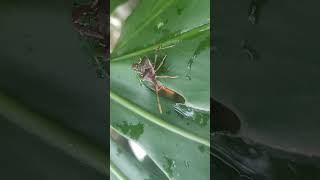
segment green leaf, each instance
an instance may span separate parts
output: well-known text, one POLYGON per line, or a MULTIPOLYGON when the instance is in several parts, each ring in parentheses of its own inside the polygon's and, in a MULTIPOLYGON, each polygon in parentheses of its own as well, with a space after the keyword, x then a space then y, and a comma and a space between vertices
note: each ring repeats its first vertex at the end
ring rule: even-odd
MULTIPOLYGON (((220 157, 220 159, 232 159, 239 160, 239 154, 245 159, 240 165, 251 162, 247 160, 253 158, 258 162, 256 166, 252 163, 249 164, 257 174, 263 174, 268 179, 276 180, 291 179, 319 179, 320 133, 319 128, 320 124, 318 111, 320 102, 319 96, 320 88, 319 84, 320 66, 318 46, 318 28, 313 24, 320 16, 314 14, 319 3, 296 3, 292 2, 286 3, 276 3, 262 0, 242 1, 223 0, 218 2, 213 6, 215 14, 215 25, 216 42, 215 63, 213 67, 214 75, 212 93, 215 99, 232 110, 237 115, 241 122, 241 129, 235 138, 241 138, 246 139, 237 146, 229 140, 223 144, 215 139, 215 147, 223 147, 229 156, 220 157), (252 151, 252 147, 257 147, 257 143, 263 145, 262 153, 252 151), (308 17, 308 22, 297 12, 305 12, 304 17, 308 17), (255 144, 248 143, 251 139, 255 144), (266 167, 271 170, 264 171, 266 167), (267 149, 272 147, 272 151, 267 149)), ((249 178, 253 180, 262 178, 249 178)), ((227 171, 226 175, 231 174, 227 171)))
POLYGON ((0 175, 0 179, 49 179, 70 180, 101 179, 106 178, 109 161, 106 144, 107 139, 105 134, 106 130, 103 124, 108 124, 106 113, 106 102, 104 98, 105 80, 95 78, 95 70, 88 62, 91 56, 81 46, 78 33, 72 25, 71 18, 74 3, 83 4, 87 2, 74 0, 60 0, 56 1, 0 1, 0 19, 1 23, 0 34, 1 43, 0 62, 0 87, 1 91, 0 100, 1 161, 5 163, 5 168, 0 175))
MULTIPOLYGON (((148 119, 147 118, 143 118, 139 115, 132 113, 132 111, 125 109, 119 104, 111 100, 111 119, 112 127, 114 128, 128 138, 136 141, 141 145, 150 157, 167 175, 169 177, 173 179, 184 179, 209 177, 209 150, 208 146, 202 144, 191 140, 186 136, 178 134, 182 130, 173 131, 167 130, 169 129, 166 125, 162 128, 148 119), (142 124, 143 128, 143 133, 135 134, 133 138, 130 133, 126 134, 120 127, 126 122, 129 123, 129 131, 134 131, 138 124, 142 124)), ((171 115, 171 120, 179 121, 176 124, 180 123, 182 125, 190 122, 190 127, 197 128, 195 124, 185 119, 177 118, 173 119, 171 115)))
POLYGON ((210 68, 209 31, 210 27, 209 20, 209 1, 198 1, 194 0, 186 2, 181 0, 141 0, 132 14, 125 23, 118 43, 111 55, 110 69, 111 73, 110 81, 111 113, 111 127, 126 137, 135 141, 142 146, 149 156, 166 175, 168 179, 210 179, 209 160, 209 135, 210 125, 209 116, 210 98, 209 76, 210 68), (147 56, 153 61, 156 48, 160 48, 158 63, 166 54, 167 57, 157 75, 163 75, 178 76, 178 78, 161 80, 162 84, 180 94, 186 100, 185 105, 177 105, 173 100, 160 96, 160 102, 164 114, 160 114, 157 108, 156 94, 146 86, 140 83, 135 73, 131 68, 132 64, 138 61, 140 57, 147 56), (195 114, 190 117, 190 113, 195 114))
MULTIPOLYGON (((250 7, 250 3, 237 2, 232 11, 227 11, 230 1, 224 1, 219 6, 220 10, 217 16, 216 33, 221 35, 216 40, 217 49, 215 65, 213 70, 215 75, 213 81, 215 82, 212 91, 215 99, 229 108, 237 114, 242 123, 240 135, 269 146, 309 155, 311 154, 320 156, 320 141, 316 140, 320 135, 318 109, 320 101, 318 97, 320 89, 318 81, 320 62, 315 60, 319 55, 316 49, 317 42, 310 43, 306 40, 314 39, 313 35, 318 33, 309 33, 305 28, 304 21, 300 20, 292 25, 291 20, 299 17, 293 9, 287 7, 287 17, 283 19, 274 18, 283 14, 283 9, 271 10, 266 7, 273 3, 269 2, 261 9, 261 18, 259 24, 253 25, 245 19, 239 18, 249 16, 243 9, 250 7), (231 22, 230 26, 222 22, 231 22), (306 45, 301 50, 301 43, 306 45), (301 33, 308 36, 300 37, 301 33), (217 17, 227 17, 222 20, 217 17), (295 43, 298 37, 300 43, 295 43), (250 54, 254 55, 252 59, 250 54)), ((305 4, 307 9, 315 6, 305 4)))
POLYGON ((110 139, 110 157, 112 158, 110 162, 110 172, 118 179, 122 180, 129 179, 129 177, 133 178, 134 179, 144 179, 148 177, 148 173, 144 171, 142 170, 144 170, 139 163, 137 159, 127 152, 122 146, 118 144, 111 138, 110 139))

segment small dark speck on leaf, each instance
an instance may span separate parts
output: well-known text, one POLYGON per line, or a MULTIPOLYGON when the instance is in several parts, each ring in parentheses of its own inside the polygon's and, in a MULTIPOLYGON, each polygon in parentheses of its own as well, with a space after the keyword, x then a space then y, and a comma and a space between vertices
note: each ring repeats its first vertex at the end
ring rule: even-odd
POLYGON ((198 145, 198 149, 201 150, 199 151, 203 153, 205 150, 205 146, 204 145, 200 145, 199 147, 198 145))
POLYGON ((181 15, 184 9, 185 8, 176 7, 176 8, 178 15, 181 15))
POLYGON ((115 127, 120 129, 124 134, 128 135, 132 138, 136 140, 139 138, 144 131, 144 126, 143 124, 139 122, 140 123, 133 125, 135 124, 129 124, 129 123, 125 121, 121 123, 118 123, 114 124, 115 127))

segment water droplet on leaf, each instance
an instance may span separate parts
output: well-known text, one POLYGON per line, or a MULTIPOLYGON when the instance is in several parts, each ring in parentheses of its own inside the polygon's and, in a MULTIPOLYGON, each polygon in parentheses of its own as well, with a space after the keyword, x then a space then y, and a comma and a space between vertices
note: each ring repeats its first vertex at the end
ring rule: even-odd
MULTIPOLYGON (((202 111, 194 109, 185 105, 185 104, 178 103, 174 105, 174 108, 177 113, 181 115, 184 119, 191 120, 195 122, 202 127, 206 126, 208 122, 209 118, 209 113, 207 112, 202 111)), ((187 125, 189 125, 188 122, 187 125)))
POLYGON ((166 171, 170 177, 173 177, 173 169, 176 167, 175 162, 175 161, 167 157, 164 157, 166 161, 166 165, 165 163, 164 167, 166 171))
POLYGON ((189 168, 190 166, 190 162, 186 160, 184 162, 186 168, 189 168))

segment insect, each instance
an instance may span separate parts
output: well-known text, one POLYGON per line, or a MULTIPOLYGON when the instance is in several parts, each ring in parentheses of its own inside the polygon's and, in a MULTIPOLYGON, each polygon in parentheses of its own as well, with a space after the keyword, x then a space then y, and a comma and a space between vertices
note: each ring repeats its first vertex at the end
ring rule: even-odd
POLYGON ((159 97, 159 93, 160 91, 166 96, 174 96, 176 93, 170 89, 162 85, 160 81, 157 79, 163 79, 167 78, 172 79, 177 78, 177 76, 157 76, 156 74, 163 64, 167 56, 168 55, 165 55, 158 66, 156 68, 158 55, 156 52, 155 57, 153 65, 150 60, 146 55, 142 59, 140 58, 139 62, 132 64, 132 69, 139 75, 141 79, 139 80, 147 82, 151 84, 151 89, 152 89, 156 92, 157 104, 160 114, 162 114, 162 110, 159 97))
POLYGON ((81 35, 98 41, 100 46, 103 48, 103 55, 102 60, 96 56, 94 57, 97 68, 97 73, 102 77, 108 76, 109 72, 108 71, 108 64, 107 62, 109 58, 109 53, 104 53, 109 51, 109 33, 108 29, 109 29, 107 21, 109 17, 109 4, 104 0, 93 0, 92 4, 81 5, 77 5, 73 8, 72 15, 72 23, 75 28, 81 35))

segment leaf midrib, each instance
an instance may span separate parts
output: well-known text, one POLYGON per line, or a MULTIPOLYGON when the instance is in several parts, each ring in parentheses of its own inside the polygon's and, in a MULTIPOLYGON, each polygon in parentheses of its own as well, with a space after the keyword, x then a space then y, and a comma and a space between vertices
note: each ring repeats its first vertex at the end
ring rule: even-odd
POLYGON ((210 147, 210 141, 206 139, 199 136, 191 132, 189 132, 179 127, 173 125, 169 123, 155 115, 145 110, 141 107, 134 103, 122 97, 110 90, 110 97, 111 99, 132 112, 155 124, 167 130, 183 137, 192 141, 199 143, 208 147, 210 147))
POLYGON ((119 180, 128 180, 128 179, 124 172, 122 172, 110 159, 110 169, 111 173, 115 175, 119 180))
POLYGON ((210 23, 207 23, 193 28, 188 31, 181 33, 173 38, 162 41, 160 41, 147 47, 136 50, 134 52, 130 52, 126 54, 114 57, 111 57, 110 62, 111 63, 118 61, 127 59, 133 57, 139 56, 146 53, 153 51, 157 48, 164 49, 170 48, 175 46, 175 45, 183 40, 191 38, 206 32, 210 30, 210 23))
POLYGON ((52 146, 61 150, 68 155, 82 162, 84 162, 101 173, 104 174, 108 173, 106 165, 109 161, 109 157, 108 157, 106 152, 98 146, 94 144, 88 139, 82 135, 77 133, 58 124, 54 121, 46 118, 37 113, 30 110, 22 104, 14 99, 1 92, 0 93, 0 115, 12 123, 22 128, 31 134, 35 135, 45 142, 52 146))

